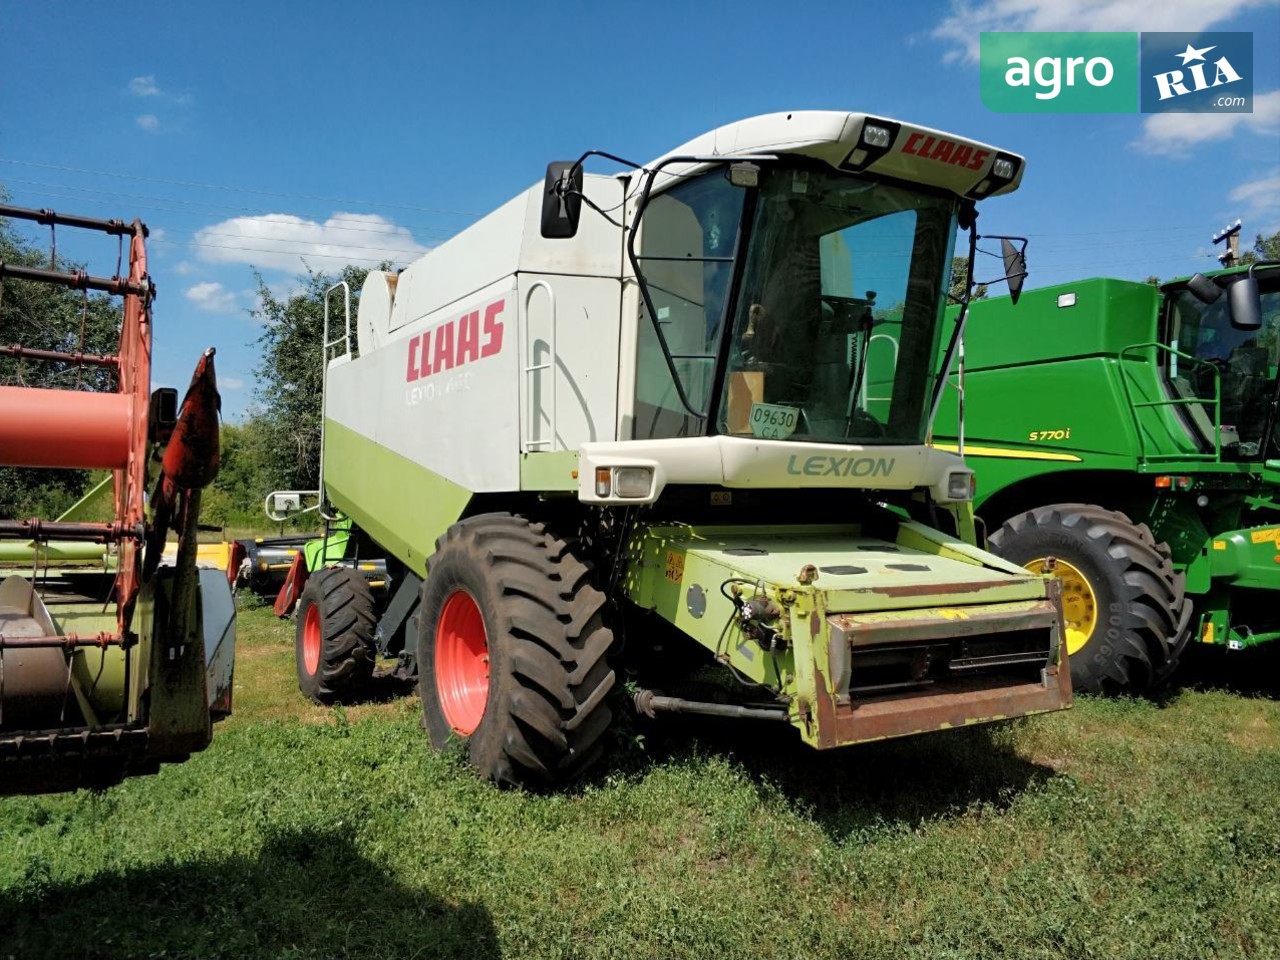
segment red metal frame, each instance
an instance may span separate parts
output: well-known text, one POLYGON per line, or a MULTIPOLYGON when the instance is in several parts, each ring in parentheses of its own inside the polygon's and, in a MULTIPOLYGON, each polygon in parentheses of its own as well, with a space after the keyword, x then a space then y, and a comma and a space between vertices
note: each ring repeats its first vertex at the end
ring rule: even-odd
POLYGON ((0 216, 88 229, 129 238, 128 274, 104 279, 79 271, 70 272, 0 263, 0 277, 57 284, 74 289, 106 291, 123 297, 123 314, 119 347, 113 356, 28 349, 17 343, 0 348, 4 355, 46 361, 106 366, 116 371, 114 393, 8 386, 0 388, 0 464, 17 466, 112 469, 115 522, 101 525, 62 525, 36 519, 0 522, 0 537, 22 535, 38 540, 56 536, 107 541, 117 543, 117 575, 114 588, 119 636, 127 636, 141 579, 140 546, 144 517, 152 346, 151 302, 155 292, 147 272, 146 229, 141 221, 99 220, 2 205, 0 216))

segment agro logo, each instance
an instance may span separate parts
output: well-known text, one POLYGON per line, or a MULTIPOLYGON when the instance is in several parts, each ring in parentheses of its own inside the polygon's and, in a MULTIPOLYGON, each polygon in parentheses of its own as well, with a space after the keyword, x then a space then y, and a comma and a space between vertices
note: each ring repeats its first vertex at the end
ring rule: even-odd
POLYGON ((1242 79, 1225 55, 1208 62, 1205 55, 1217 47, 1212 46, 1196 49, 1189 42, 1184 51, 1175 55, 1181 59, 1183 69, 1175 69, 1153 75, 1159 94, 1159 100, 1165 100, 1229 83, 1237 82, 1242 79), (1206 77, 1206 67, 1211 65, 1215 70, 1211 81, 1206 77))
POLYGON ((903 153, 941 162, 948 163, 972 170, 979 170, 989 155, 987 150, 974 150, 971 146, 958 144, 941 137, 927 136, 918 132, 911 134, 901 149, 903 153))
POLYGON ((505 308, 505 299, 488 304, 481 310, 472 311, 452 320, 446 321, 411 338, 409 338, 405 382, 410 382, 467 364, 499 353, 502 347, 504 324, 497 318, 505 308))

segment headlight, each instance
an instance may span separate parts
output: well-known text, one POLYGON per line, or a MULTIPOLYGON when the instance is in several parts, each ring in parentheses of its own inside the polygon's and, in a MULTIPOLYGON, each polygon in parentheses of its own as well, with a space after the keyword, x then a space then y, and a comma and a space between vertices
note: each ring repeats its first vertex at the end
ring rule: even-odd
POLYGON ((1012 179, 1014 172, 1014 166, 1011 160, 1004 158, 997 158, 994 162, 992 168, 992 173, 995 177, 1006 180, 1012 179))
POLYGON ((967 472, 955 472, 948 475, 947 491, 948 499, 955 501, 966 501, 972 499, 975 485, 974 474, 967 472))
POLYGON ((614 468, 613 473, 613 486, 616 497, 630 499, 645 498, 649 496, 653 482, 653 470, 648 467, 627 466, 614 468))
POLYGON ((868 123, 864 127, 862 133, 862 139, 865 144, 872 147, 883 148, 887 148, 890 143, 890 131, 885 127, 868 123))

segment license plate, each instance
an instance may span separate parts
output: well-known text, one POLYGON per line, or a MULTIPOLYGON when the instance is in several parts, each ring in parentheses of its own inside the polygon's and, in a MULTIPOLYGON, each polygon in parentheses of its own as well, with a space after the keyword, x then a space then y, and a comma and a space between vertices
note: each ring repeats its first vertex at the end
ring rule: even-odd
POLYGON ((781 405, 761 403, 752 403, 750 415, 750 428, 754 436, 767 439, 786 439, 793 434, 798 423, 800 412, 799 408, 781 405))

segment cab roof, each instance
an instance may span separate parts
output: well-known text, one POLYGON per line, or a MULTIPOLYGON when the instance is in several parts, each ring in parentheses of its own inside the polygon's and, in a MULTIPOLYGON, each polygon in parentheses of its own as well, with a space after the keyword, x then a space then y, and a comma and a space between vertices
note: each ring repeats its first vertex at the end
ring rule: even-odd
POLYGON ((761 115, 731 123, 694 138, 647 165, 651 166, 678 156, 715 156, 796 154, 823 160, 838 170, 857 173, 872 173, 941 188, 975 200, 1011 192, 1020 185, 1025 165, 1024 157, 971 139, 882 116, 840 111, 794 111, 761 115), (997 160, 1008 161, 996 169, 997 160))

